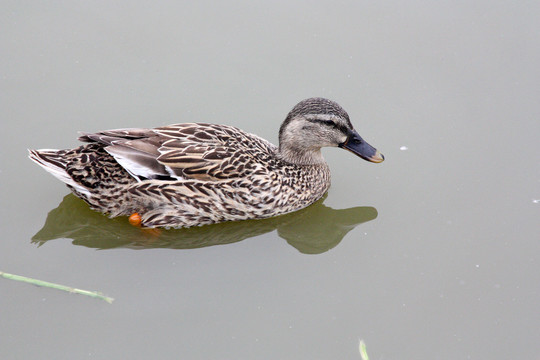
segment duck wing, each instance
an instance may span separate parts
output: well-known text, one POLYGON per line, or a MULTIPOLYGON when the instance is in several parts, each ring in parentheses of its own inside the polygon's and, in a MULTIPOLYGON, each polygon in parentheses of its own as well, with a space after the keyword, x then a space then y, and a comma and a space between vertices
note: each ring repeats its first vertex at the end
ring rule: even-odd
POLYGON ((154 179, 170 180, 177 179, 194 179, 206 181, 218 181, 244 177, 263 168, 261 162, 276 151, 276 146, 259 137, 230 126, 198 123, 188 123, 171 125, 152 129, 121 129, 104 131, 92 134, 82 134, 79 140, 86 142, 98 142, 104 144, 107 152, 137 180, 154 179))
POLYGON ((158 150, 161 154, 156 160, 165 166, 175 175, 185 178, 209 181, 217 181, 244 177, 256 171, 262 167, 261 160, 273 154, 276 150, 275 146, 255 135, 247 133, 237 128, 225 125, 205 124, 180 124, 157 128, 153 130, 162 138, 168 138, 158 150))

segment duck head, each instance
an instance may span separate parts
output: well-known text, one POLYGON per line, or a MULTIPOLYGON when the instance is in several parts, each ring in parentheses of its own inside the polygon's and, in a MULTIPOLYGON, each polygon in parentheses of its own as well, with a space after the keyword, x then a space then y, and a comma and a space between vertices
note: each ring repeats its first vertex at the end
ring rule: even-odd
POLYGON ((324 162, 320 149, 324 147, 341 147, 368 161, 378 163, 384 161, 384 156, 365 141, 361 137, 354 129, 346 112, 340 105, 333 101, 323 98, 309 98, 298 103, 289 113, 279 129, 279 152, 281 157, 288 162, 299 164, 315 164, 324 162))

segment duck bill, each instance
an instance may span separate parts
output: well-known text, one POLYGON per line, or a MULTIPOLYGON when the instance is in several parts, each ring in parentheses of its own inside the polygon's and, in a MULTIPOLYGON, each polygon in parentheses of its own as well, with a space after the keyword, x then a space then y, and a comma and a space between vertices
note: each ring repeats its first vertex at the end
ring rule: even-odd
POLYGON ((384 160, 384 156, 377 150, 369 144, 363 140, 357 132, 353 130, 349 135, 345 142, 337 146, 343 148, 368 161, 376 163, 380 163, 384 160))

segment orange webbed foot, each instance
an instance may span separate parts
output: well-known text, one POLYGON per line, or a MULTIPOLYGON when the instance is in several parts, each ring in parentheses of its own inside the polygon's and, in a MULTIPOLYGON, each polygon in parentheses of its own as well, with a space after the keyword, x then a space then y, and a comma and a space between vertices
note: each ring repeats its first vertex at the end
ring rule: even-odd
POLYGON ((161 229, 153 228, 142 228, 142 218, 140 214, 135 212, 129 216, 129 223, 134 226, 137 227, 141 228, 144 233, 153 237, 157 237, 162 233, 161 229))
POLYGON ((140 214, 136 212, 129 216, 129 223, 134 226, 139 227, 141 227, 142 219, 140 215, 140 214))

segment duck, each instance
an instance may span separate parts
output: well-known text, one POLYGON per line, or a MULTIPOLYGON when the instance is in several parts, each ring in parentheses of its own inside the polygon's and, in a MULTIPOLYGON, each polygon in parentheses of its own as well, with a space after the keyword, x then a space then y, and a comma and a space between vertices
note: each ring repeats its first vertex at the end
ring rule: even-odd
POLYGON ((303 100, 293 107, 279 128, 279 145, 275 146, 265 139, 232 126, 206 123, 183 123, 153 128, 126 128, 80 134, 79 140, 85 144, 73 149, 55 150, 47 149, 29 150, 29 158, 68 186, 75 195, 83 200, 93 209, 111 217, 128 216, 131 224, 146 228, 186 228, 230 221, 268 218, 303 209, 321 199, 331 186, 330 170, 321 153, 322 147, 337 147, 347 150, 369 162, 381 163, 385 156, 364 140, 353 127, 348 114, 337 102, 324 98, 316 97, 303 100))

